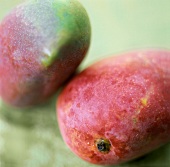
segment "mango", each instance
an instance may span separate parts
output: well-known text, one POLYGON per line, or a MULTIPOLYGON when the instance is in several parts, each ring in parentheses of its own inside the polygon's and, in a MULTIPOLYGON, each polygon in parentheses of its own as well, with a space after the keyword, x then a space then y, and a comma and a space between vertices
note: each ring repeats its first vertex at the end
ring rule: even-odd
POLYGON ((87 13, 83 6, 76 0, 29 0, 20 5, 15 8, 5 17, 0 26, 0 93, 4 101, 11 105, 19 107, 25 107, 37 104, 45 101, 51 97, 59 88, 74 72, 87 53, 90 43, 91 30, 90 23, 87 13))
POLYGON ((134 159, 146 154, 170 141, 170 51, 158 49, 148 49, 146 50, 139 50, 125 53, 103 59, 87 68, 79 74, 64 88, 59 97, 57 103, 57 116, 61 133, 65 142, 74 153, 83 159, 91 163, 107 165, 112 164, 120 164, 134 159))

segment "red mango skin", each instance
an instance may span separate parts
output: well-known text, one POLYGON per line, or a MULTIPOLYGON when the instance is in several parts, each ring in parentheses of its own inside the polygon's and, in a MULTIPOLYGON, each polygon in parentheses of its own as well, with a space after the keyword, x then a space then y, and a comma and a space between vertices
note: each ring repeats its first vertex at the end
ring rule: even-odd
POLYGON ((41 103, 49 99, 59 88, 74 72, 85 56, 88 50, 90 42, 90 23, 86 11, 77 0, 68 0, 64 1, 56 0, 30 0, 16 7, 5 17, 0 26, 0 93, 3 100, 11 105, 19 107, 26 107, 41 103))
POLYGON ((107 165, 123 163, 141 156, 153 150, 170 141, 170 51, 153 49, 151 50, 143 50, 131 52, 107 58, 92 65, 74 78, 66 87, 59 96, 57 104, 57 110, 59 126, 64 140, 73 152, 83 159, 91 163, 107 165), (96 141, 101 139, 106 140, 110 142, 110 150, 106 152, 99 151, 97 147, 96 141))

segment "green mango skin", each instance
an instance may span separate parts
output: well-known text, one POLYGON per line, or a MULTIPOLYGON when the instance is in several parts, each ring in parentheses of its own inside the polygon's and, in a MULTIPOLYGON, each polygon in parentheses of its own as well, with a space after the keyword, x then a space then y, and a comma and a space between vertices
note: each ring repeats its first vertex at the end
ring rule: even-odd
POLYGON ((109 57, 90 66, 74 78, 65 88, 60 95, 57 102, 57 113, 60 130, 64 140, 74 153, 83 159, 91 163, 107 165, 112 164, 118 164, 132 160, 145 154, 153 150, 170 141, 170 51, 151 49, 149 50, 141 50, 122 54, 118 56, 109 57))
POLYGON ((90 43, 91 30, 89 18, 85 10, 77 0, 30 0, 14 8, 12 12, 4 18, 0 26, 0 94, 3 100, 9 104, 20 107, 25 107, 37 104, 43 102, 53 95, 58 89, 74 72, 87 53, 90 43))

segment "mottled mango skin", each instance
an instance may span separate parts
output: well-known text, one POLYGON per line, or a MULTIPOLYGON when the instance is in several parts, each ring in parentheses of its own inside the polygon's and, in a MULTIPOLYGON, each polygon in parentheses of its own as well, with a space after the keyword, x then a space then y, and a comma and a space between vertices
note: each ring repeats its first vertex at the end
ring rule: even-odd
POLYGON ((170 141, 170 51, 154 49, 156 50, 144 50, 136 51, 104 59, 91 66, 82 72, 69 83, 60 95, 57 104, 57 109, 59 126, 64 140, 74 153, 76 154, 86 161, 96 164, 117 164, 129 161, 145 154, 153 150, 170 141), (102 139, 110 142, 110 150, 105 152, 100 152, 95 142, 102 139))
POLYGON ((76 69, 86 54, 89 48, 91 31, 89 19, 85 10, 77 0, 30 0, 14 8, 12 12, 4 18, 0 26, 0 93, 4 101, 14 106, 25 107, 37 104, 46 100, 51 97, 76 69))

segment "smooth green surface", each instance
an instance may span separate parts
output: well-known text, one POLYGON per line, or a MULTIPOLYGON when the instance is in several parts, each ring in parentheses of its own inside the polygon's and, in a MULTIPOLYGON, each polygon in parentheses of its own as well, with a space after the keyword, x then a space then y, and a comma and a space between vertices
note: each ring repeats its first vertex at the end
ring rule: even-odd
MULTIPOLYGON (((150 47, 155 48, 157 47, 162 48, 170 48, 170 0, 80 0, 89 14, 92 26, 92 38, 91 47, 88 55, 84 62, 82 63, 80 68, 83 69, 92 63, 102 58, 119 52, 123 52, 131 49, 146 48, 150 47)), ((56 96, 52 100, 41 106, 39 106, 25 110, 14 109, 6 106, 0 101, 0 167, 92 167, 96 165, 91 165, 81 160, 72 153, 63 142, 59 132, 56 120, 55 111, 56 96)), ((169 167, 170 161, 170 143, 153 152, 139 159, 119 166, 130 167, 169 167)), ((17 3, 21 2, 21 0, 0 0, 0 19, 17 3)))
MULTIPOLYGON (((53 51, 50 56, 48 56, 42 60, 42 64, 46 67, 48 67, 52 65, 58 57, 63 57, 61 53, 62 48, 69 46, 75 49, 77 48, 81 48, 85 47, 88 48, 90 39, 91 31, 91 29, 88 17, 86 12, 82 6, 78 1, 66 0, 60 0, 58 1, 53 1, 50 6, 52 6, 53 11, 55 11, 55 15, 58 20, 59 23, 56 32, 58 38, 56 42, 55 40, 52 45, 52 49, 53 51), (70 44, 76 43, 75 42, 79 41, 79 43, 75 46, 70 44), (55 43, 57 43, 57 48, 55 44, 55 43)), ((39 5, 45 3, 41 0, 39 2, 38 0, 39 5)), ((68 52, 67 54, 72 54, 68 52)), ((64 55, 65 58, 67 56, 65 55, 64 55)), ((33 2, 35 3, 36 2, 37 3, 37 1, 33 2)), ((47 1, 49 0, 44 0, 47 1)))

